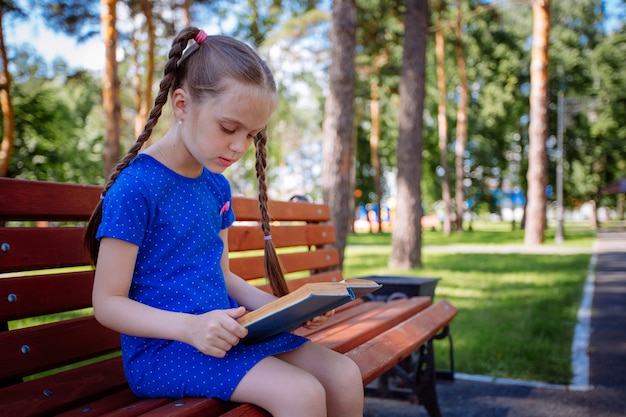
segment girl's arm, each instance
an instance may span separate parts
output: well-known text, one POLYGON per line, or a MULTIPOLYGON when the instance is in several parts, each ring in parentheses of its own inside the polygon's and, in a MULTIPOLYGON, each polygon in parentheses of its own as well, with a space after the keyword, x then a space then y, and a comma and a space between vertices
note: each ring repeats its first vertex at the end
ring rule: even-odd
POLYGON ((219 233, 224 243, 224 249, 220 263, 222 269, 224 274, 228 292, 240 305, 244 306, 249 310, 254 310, 277 298, 273 295, 266 292, 250 284, 234 273, 230 271, 228 255, 229 251, 228 240, 228 229, 224 229, 219 233))
POLYGON ((243 308, 224 310, 215 310, 202 315, 195 315, 166 311, 151 307, 130 299, 128 295, 138 250, 136 245, 117 239, 103 238, 101 242, 94 282, 92 299, 95 315, 98 321, 104 325, 119 332, 135 336, 176 340, 191 344, 203 352, 220 358, 248 332, 233 319, 243 314, 243 308))

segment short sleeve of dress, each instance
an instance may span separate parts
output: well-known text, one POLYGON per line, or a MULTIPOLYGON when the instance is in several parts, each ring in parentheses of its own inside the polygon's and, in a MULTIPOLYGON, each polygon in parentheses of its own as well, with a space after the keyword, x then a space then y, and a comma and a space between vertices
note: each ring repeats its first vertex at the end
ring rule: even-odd
POLYGON ((149 226, 150 212, 149 196, 143 182, 131 175, 121 175, 107 193, 103 203, 102 221, 97 232, 96 238, 108 237, 123 240, 141 246, 149 226))

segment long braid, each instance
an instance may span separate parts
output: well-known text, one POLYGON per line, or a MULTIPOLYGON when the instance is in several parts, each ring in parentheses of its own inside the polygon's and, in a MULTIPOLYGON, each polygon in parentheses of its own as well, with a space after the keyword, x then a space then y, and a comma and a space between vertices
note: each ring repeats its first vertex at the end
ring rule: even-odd
POLYGON ((267 153, 266 149, 267 135, 266 129, 264 129, 255 136, 256 160, 256 172, 258 184, 258 194, 260 213, 260 221, 265 240, 264 266, 265 274, 269 280, 272 291, 276 296, 282 296, 288 294, 289 290, 285 280, 284 273, 271 238, 270 229, 270 217, 268 209, 268 202, 266 178, 266 159, 267 153))
POLYGON ((148 140, 162 113, 162 110, 167 101, 170 90, 177 80, 177 67, 180 61, 184 51, 190 39, 193 39, 198 32, 197 28, 187 28, 180 33, 173 42, 168 57, 168 61, 165 66, 163 78, 160 83, 160 89, 155 99, 155 103, 145 124, 144 129, 135 142, 129 149, 125 156, 120 160, 106 182, 100 199, 91 216, 85 232, 84 243, 93 264, 95 265, 98 255, 100 243, 96 237, 97 231, 102 220, 102 206, 103 198, 122 172, 138 154, 147 140, 148 140))

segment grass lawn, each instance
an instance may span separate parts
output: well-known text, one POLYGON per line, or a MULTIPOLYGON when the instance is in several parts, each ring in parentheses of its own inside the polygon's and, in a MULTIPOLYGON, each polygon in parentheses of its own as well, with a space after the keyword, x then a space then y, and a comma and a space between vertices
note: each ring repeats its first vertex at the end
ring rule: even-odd
MULTIPOLYGON (((511 224, 474 224, 473 232, 457 233, 447 238, 440 232, 423 232, 422 268, 406 271, 391 270, 386 266, 391 248, 391 236, 387 234, 365 234, 349 236, 345 257, 344 275, 348 277, 371 275, 406 275, 442 278, 437 285, 435 298, 446 298, 460 310, 451 327, 454 340, 455 368, 457 372, 567 384, 571 378, 571 346, 577 311, 582 295, 590 258, 589 254, 561 255, 554 254, 450 253, 428 249, 455 244, 472 245, 523 244, 523 231, 511 229, 511 224)), ((587 228, 566 225, 566 240, 564 245, 590 249, 596 234, 587 228)), ((447 342, 436 342, 438 368, 447 369, 447 342)), ((546 233, 546 247, 553 245, 553 232, 546 233)))

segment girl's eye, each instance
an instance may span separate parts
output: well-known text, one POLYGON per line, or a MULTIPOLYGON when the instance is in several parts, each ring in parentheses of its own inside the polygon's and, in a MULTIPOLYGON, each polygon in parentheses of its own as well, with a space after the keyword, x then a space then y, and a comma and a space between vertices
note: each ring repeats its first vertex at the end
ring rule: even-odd
POLYGON ((226 127, 222 126, 221 127, 222 131, 227 134, 232 134, 236 131, 228 129, 226 127))

